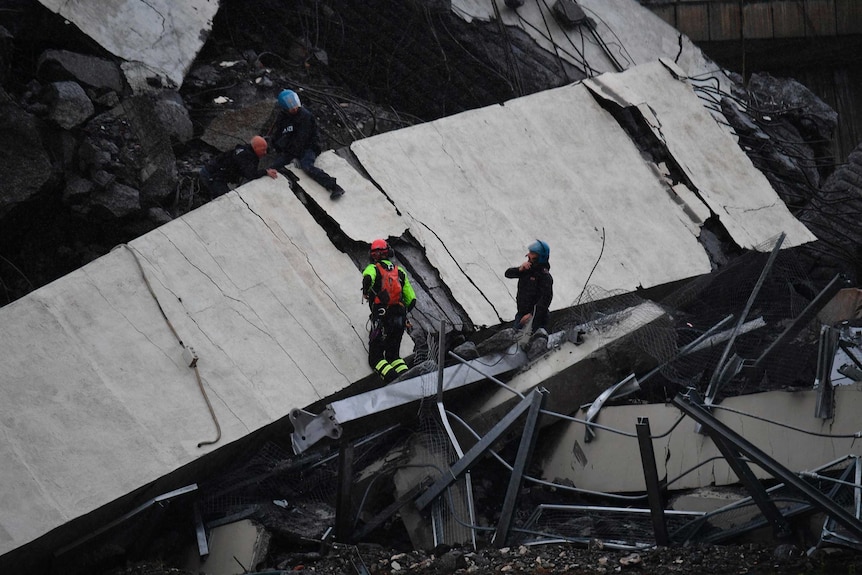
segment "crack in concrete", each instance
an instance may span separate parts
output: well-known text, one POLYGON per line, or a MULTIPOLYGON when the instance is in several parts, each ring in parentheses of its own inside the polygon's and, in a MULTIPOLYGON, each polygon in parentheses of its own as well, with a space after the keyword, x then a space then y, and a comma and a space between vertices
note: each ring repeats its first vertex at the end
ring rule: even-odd
MULTIPOLYGON (((480 295, 488 304, 496 315, 499 321, 503 322, 502 316, 488 297, 480 288, 460 264, 458 260, 449 249, 446 244, 438 234, 430 226, 420 219, 414 217, 408 212, 411 220, 424 228, 435 237, 464 277, 476 290, 480 295)), ((449 157, 458 168, 464 176, 465 180, 469 181, 468 174, 452 156, 448 152, 442 142, 442 135, 437 126, 432 124, 433 128, 440 137, 440 141, 441 149, 447 157, 449 157)), ((412 155, 408 155, 402 146, 405 157, 409 158, 412 164, 412 155)), ((397 210, 400 216, 400 211, 397 210)))
MULTIPOLYGON (((125 320, 130 327, 145 338, 152 346, 163 354, 168 359, 178 366, 176 358, 172 357, 167 351, 153 341, 148 334, 139 329, 122 310, 114 305, 105 295, 100 288, 99 284, 95 282, 86 270, 82 271, 95 291, 108 306, 125 320)), ((181 346, 181 341, 176 343, 181 346)), ((147 291, 147 295, 150 296, 149 291, 147 291)), ((148 300, 152 300, 149 296, 148 300)))
MULTIPOLYGON (((230 297, 224 291, 210 276, 194 263, 183 253, 182 249, 174 243, 172 239, 160 231, 168 243, 170 243, 189 265, 198 271, 203 276, 209 280, 212 285, 225 295, 225 297, 230 297)), ((184 217, 181 220, 197 238, 210 256, 214 264, 222 271, 224 271, 215 258, 213 258, 206 247, 206 243, 197 232, 188 222, 184 217)), ((225 278, 230 281, 229 275, 225 273, 225 278)), ((240 289, 232 282, 234 289, 240 289)), ((181 301, 181 298, 176 298, 181 301)))

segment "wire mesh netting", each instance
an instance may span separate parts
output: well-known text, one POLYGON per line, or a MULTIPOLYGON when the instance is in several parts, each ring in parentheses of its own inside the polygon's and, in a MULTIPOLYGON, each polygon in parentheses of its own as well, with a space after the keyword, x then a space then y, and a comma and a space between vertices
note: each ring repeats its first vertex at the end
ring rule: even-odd
MULTIPOLYGON (((642 398, 649 401, 665 401, 686 388, 693 388, 704 394, 728 344, 732 339, 732 353, 740 357, 744 365, 754 362, 800 314, 824 286, 818 286, 809 278, 795 252, 789 249, 780 251, 769 266, 770 252, 751 252, 738 258, 719 270, 689 281, 686 285, 654 303, 665 311, 657 320, 653 311, 639 295, 610 292, 595 286, 586 286, 580 304, 561 318, 557 327, 568 332, 578 331, 608 333, 624 329, 631 330, 625 344, 652 360, 657 371, 638 375, 642 386, 642 398), (642 314, 642 320, 623 322, 633 314, 642 314), (643 327, 631 331, 632 323, 643 327)), ((764 361, 764 369, 757 373, 743 372, 724 387, 721 393, 726 396, 779 388, 812 386, 816 365, 816 326, 803 325, 780 358, 764 361)))

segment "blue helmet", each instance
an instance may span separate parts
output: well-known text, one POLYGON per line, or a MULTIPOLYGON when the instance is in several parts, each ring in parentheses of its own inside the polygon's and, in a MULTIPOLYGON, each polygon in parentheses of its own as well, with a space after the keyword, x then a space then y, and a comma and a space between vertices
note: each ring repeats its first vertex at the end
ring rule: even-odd
POLYGON ((300 107, 301 103, 298 95, 294 90, 285 89, 280 92, 277 99, 280 107, 288 110, 294 108, 300 107))
POLYGON ((529 245, 527 249, 530 252, 536 253, 538 256, 538 263, 546 264, 549 260, 550 250, 549 245, 545 242, 537 239, 537 240, 529 245))

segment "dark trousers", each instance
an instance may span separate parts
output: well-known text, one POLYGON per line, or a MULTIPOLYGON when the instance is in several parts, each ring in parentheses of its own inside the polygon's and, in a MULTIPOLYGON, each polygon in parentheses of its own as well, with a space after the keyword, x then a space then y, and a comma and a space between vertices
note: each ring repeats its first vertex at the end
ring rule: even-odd
MULTIPOLYGON (((317 156, 311 148, 304 150, 298 159, 301 169, 316 182, 330 192, 334 190, 336 185, 336 179, 321 169, 315 166, 315 162, 317 156)), ((280 153, 274 160, 273 164, 278 170, 295 158, 285 153, 280 153)))
POLYGON ((406 313, 401 305, 388 308, 384 315, 372 315, 372 327, 369 336, 369 364, 387 383, 392 381, 400 374, 407 370, 408 366, 400 356, 400 348, 405 329, 406 313))
POLYGON ((223 195, 229 191, 229 187, 227 182, 214 176, 205 166, 199 172, 199 181, 203 189, 213 198, 223 195))

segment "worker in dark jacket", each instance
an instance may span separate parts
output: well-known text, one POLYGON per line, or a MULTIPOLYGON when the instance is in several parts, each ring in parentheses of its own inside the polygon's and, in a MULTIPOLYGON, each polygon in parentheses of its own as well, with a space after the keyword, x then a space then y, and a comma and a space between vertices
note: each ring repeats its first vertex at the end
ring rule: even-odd
POLYGON ((278 154, 277 165, 282 166, 297 158, 302 170, 330 193, 330 198, 335 199, 344 194, 344 189, 336 183, 336 179, 315 165, 316 157, 321 151, 315 115, 306 108, 302 107, 298 94, 291 90, 282 90, 277 99, 280 110, 270 134, 273 149, 278 154))
POLYGON ((248 144, 239 144, 233 149, 222 153, 215 157, 200 170, 199 177, 201 184, 210 194, 214 198, 224 194, 229 190, 228 183, 240 184, 267 175, 274 179, 278 176, 275 169, 258 169, 259 159, 267 153, 267 144, 264 138, 260 136, 254 136, 248 144))
POLYGON ((400 346, 407 323, 407 313, 415 307, 416 299, 415 293, 404 270, 391 262, 392 252, 386 240, 378 239, 371 243, 370 256, 371 263, 363 270, 362 295, 370 305, 369 364, 387 384, 409 369, 406 363, 400 356, 400 346))
POLYGON ((527 260, 517 267, 508 268, 505 272, 505 278, 518 278, 516 301, 517 311, 513 327, 517 330, 523 329, 532 319, 532 330, 534 334, 540 330, 546 330, 549 310, 553 296, 553 279, 550 272, 549 256, 550 250, 547 242, 537 240, 528 246, 527 260))

